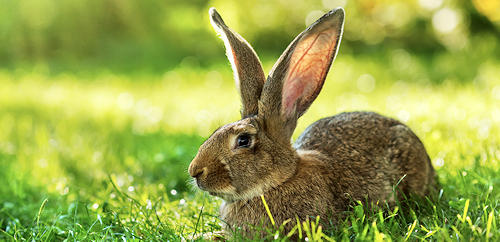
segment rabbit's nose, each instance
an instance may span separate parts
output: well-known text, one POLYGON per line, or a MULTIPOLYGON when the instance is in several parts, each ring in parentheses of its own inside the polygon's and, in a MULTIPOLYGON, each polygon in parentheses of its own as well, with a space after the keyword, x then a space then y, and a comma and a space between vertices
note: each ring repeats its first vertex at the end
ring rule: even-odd
POLYGON ((198 179, 203 176, 206 172, 207 168, 205 166, 204 168, 197 170, 191 174, 191 176, 198 179))
POLYGON ((200 168, 195 165, 191 164, 189 168, 189 173, 191 177, 195 178, 199 178, 207 172, 207 167, 200 168))

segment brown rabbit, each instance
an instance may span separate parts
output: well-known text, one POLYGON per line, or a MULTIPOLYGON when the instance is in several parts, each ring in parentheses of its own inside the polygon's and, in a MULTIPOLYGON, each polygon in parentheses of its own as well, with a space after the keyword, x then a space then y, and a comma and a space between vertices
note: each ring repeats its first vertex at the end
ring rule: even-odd
POLYGON ((404 195, 413 194, 424 196, 434 187, 434 171, 423 144, 409 128, 398 121, 370 112, 343 113, 316 121, 303 132, 293 146, 290 141, 298 119, 308 108, 320 92, 330 67, 337 53, 343 31, 344 11, 341 7, 328 12, 295 38, 275 64, 266 80, 260 61, 252 48, 241 36, 229 29, 215 9, 209 11, 212 24, 224 41, 228 57, 231 63, 242 102, 241 120, 226 125, 216 130, 202 145, 189 167, 189 174, 195 179, 199 188, 225 200, 220 209, 221 219, 226 223, 226 233, 238 228, 250 235, 254 226, 268 226, 270 221, 260 196, 264 196, 276 224, 280 225, 289 218, 292 222, 286 223, 285 230, 293 228, 296 216, 301 220, 319 215, 324 228, 345 211, 353 200, 368 202, 386 201, 390 203, 394 200, 394 186, 399 182, 398 188, 404 195))

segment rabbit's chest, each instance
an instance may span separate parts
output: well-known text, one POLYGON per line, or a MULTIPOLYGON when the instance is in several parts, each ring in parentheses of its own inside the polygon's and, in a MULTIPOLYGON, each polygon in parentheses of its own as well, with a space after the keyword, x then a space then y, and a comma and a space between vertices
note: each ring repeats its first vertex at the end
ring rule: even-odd
POLYGON ((284 226, 286 230, 293 228, 297 217, 302 221, 311 217, 321 216, 323 218, 328 218, 336 210, 332 204, 332 199, 327 191, 328 189, 327 185, 318 176, 318 179, 309 180, 307 183, 303 182, 291 184, 283 184, 282 189, 274 190, 263 194, 269 209, 269 214, 267 211, 260 196, 255 197, 247 201, 238 201, 231 203, 223 203, 220 210, 220 214, 222 221, 231 227, 231 230, 242 230, 246 232, 252 227, 266 227, 271 225, 270 215, 278 226, 282 224, 287 220, 291 221, 284 226))

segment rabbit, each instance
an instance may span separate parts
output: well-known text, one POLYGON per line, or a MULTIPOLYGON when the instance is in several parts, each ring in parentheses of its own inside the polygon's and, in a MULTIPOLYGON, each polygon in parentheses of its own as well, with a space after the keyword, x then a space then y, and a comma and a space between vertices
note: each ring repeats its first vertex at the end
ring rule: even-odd
POLYGON ((371 112, 347 112, 318 120, 305 129, 292 146, 291 139, 298 120, 319 94, 331 65, 337 54, 343 31, 345 13, 342 8, 337 8, 325 14, 296 37, 286 49, 273 67, 266 79, 260 60, 251 46, 240 35, 228 28, 214 7, 209 12, 212 25, 223 40, 242 102, 241 120, 220 127, 202 144, 187 170, 200 189, 224 200, 219 210, 225 233, 229 234, 237 230, 249 236, 260 226, 271 226, 271 219, 266 210, 261 195, 268 205, 270 214, 278 227, 287 221, 284 227, 287 232, 295 226, 297 219, 304 222, 307 218, 319 216, 321 225, 326 228, 335 223, 355 200, 374 204, 381 202, 393 203, 395 199, 395 185, 402 195, 415 194, 421 196, 427 196, 435 184, 435 172, 422 142, 408 127, 396 120, 371 112))

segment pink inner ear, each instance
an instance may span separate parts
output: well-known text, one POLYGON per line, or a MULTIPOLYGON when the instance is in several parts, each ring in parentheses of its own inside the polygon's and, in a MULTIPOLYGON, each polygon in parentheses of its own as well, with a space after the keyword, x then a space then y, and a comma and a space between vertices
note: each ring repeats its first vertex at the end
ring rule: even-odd
POLYGON ((327 29, 322 32, 310 34, 302 38, 297 45, 289 61, 290 65, 288 72, 284 80, 282 96, 282 113, 289 117, 295 113, 302 114, 309 106, 318 94, 322 86, 330 65, 337 41, 337 32, 332 29, 327 29))

